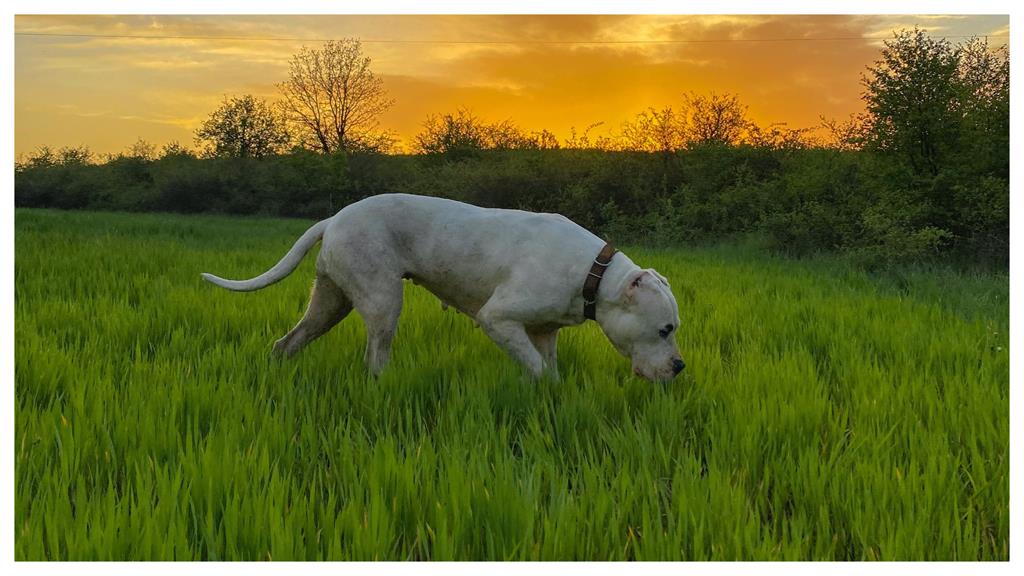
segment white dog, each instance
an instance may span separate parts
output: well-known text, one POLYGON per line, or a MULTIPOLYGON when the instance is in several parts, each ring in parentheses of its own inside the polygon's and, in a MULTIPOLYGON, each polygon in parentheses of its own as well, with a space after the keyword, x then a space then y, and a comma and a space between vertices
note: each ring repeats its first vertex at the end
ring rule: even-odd
POLYGON ((473 318, 487 334, 535 377, 548 373, 557 378, 556 345, 558 329, 594 318, 617 350, 632 360, 634 373, 651 380, 669 380, 685 367, 672 334, 679 324, 678 306, 665 278, 651 269, 641 269, 622 253, 614 252, 604 241, 563 216, 502 209, 486 209, 451 200, 403 194, 388 194, 371 197, 350 205, 308 229, 278 263, 262 275, 246 281, 230 281, 205 273, 201 277, 219 286, 236 291, 254 291, 273 284, 293 271, 310 248, 322 240, 310 303, 302 320, 274 345, 274 352, 291 356, 342 320, 354 308, 364 320, 368 339, 365 357, 368 368, 376 376, 387 363, 403 300, 403 277, 422 285, 446 303, 473 318))

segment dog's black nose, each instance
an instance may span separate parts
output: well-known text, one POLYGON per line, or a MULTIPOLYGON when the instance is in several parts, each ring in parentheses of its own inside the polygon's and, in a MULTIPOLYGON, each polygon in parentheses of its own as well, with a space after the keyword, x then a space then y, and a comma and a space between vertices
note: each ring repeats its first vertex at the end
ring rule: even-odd
POLYGON ((673 359, 673 370, 674 374, 679 374, 685 367, 685 362, 681 359, 673 359))

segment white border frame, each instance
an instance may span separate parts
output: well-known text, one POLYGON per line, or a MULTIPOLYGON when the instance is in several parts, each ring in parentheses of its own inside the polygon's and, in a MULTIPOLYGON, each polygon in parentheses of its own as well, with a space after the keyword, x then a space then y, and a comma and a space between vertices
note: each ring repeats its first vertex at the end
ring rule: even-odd
MULTIPOLYGON (((837 0, 826 2, 779 0, 769 3, 750 0, 732 0, 702 3, 641 0, 610 2, 606 0, 530 0, 468 3, 451 0, 427 3, 404 0, 348 0, 340 3, 323 0, 291 0, 268 5, 253 2, 205 1, 136 1, 8 0, 10 35, 1 43, 2 61, 8 63, 8 81, 1 86, 6 113, 3 118, 8 136, 0 143, 0 157, 9 158, 3 181, 6 201, 0 208, 0 222, 4 222, 4 233, 0 239, 0 323, 0 372, 5 392, 0 409, 4 425, 0 450, 0 562, 13 574, 97 573, 134 576, 142 569, 154 575, 177 574, 186 569, 197 576, 225 572, 263 574, 333 574, 341 570, 355 574, 416 573, 477 576, 482 570, 492 575, 517 574, 525 569, 552 572, 580 571, 595 575, 628 573, 677 574, 683 571, 712 574, 759 573, 795 575, 828 573, 859 574, 867 570, 881 574, 901 574, 922 569, 930 574, 958 574, 968 571, 1007 574, 1018 564, 1022 543, 1021 507, 1014 495, 1020 495, 1022 428, 1014 416, 1021 416, 1020 363, 1011 361, 1010 375, 1011 493, 1011 561, 1002 563, 880 563, 876 564, 807 562, 795 563, 756 562, 737 564, 729 562, 645 563, 553 562, 527 566, 516 563, 487 562, 389 563, 356 562, 346 563, 200 563, 148 562, 144 568, 132 563, 86 562, 47 563, 14 562, 14 355, 14 213, 13 206, 14 14, 568 14, 573 13, 650 14, 1009 14, 1011 26, 1011 151, 1021 151, 1020 108, 1022 102, 1018 43, 1012 33, 1020 19, 1018 5, 1007 1, 980 0, 969 2, 942 0, 861 1, 837 0)), ((1011 177, 1011 301, 1020 301, 1021 235, 1012 233, 1014 223, 1021 223, 1020 177, 1011 177)), ((1021 338, 1010 338, 1010 358, 1024 358, 1021 338)), ((1011 306, 1011 333, 1022 326, 1020 308, 1011 306)))

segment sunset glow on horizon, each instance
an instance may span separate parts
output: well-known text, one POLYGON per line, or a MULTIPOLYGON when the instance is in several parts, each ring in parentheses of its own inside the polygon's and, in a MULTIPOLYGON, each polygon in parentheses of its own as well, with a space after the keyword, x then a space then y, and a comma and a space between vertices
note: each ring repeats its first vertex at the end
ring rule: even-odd
POLYGON ((735 93, 747 107, 751 119, 762 125, 779 122, 794 128, 818 126, 821 117, 843 119, 862 110, 860 76, 878 56, 881 41, 898 29, 917 27, 956 43, 970 36, 988 36, 992 46, 1010 42, 1008 16, 617 16, 583 15, 579 16, 19 16, 15 17, 15 154, 28 154, 40 147, 87 146, 98 155, 124 150, 140 137, 159 147, 173 141, 193 147, 194 131, 225 96, 251 94, 271 100, 279 96, 275 84, 285 78, 290 57, 304 45, 317 48, 326 39, 358 38, 395 105, 380 118, 381 128, 395 132, 406 150, 428 115, 467 108, 486 121, 511 120, 526 131, 547 129, 561 139, 596 122, 604 122, 592 135, 614 133, 621 123, 650 107, 678 106, 684 93, 735 93))

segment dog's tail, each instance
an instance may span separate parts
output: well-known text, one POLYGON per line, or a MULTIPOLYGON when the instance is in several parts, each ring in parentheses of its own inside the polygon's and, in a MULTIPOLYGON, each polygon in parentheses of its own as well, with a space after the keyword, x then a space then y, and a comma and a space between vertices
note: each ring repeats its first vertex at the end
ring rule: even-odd
POLYGON ((214 275, 206 273, 201 274, 202 278, 218 286, 235 291, 253 291, 258 290, 277 282, 289 275, 298 265, 309 250, 320 240, 330 219, 319 222, 308 229, 295 243, 285 256, 273 267, 259 276, 248 280, 240 281, 224 279, 214 275))

